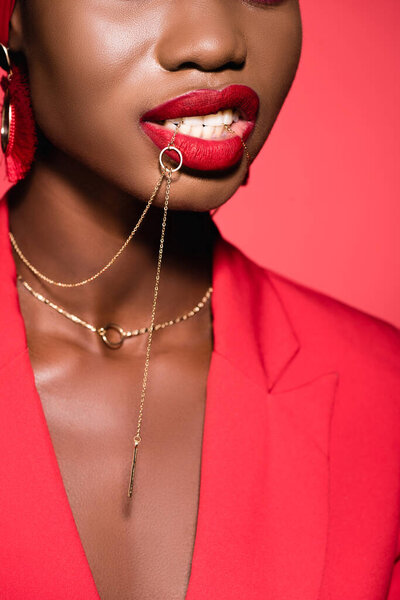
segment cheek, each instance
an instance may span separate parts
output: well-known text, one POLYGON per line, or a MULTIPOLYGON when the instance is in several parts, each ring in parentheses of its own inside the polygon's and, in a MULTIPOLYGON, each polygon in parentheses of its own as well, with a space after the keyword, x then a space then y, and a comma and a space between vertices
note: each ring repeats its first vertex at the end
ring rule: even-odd
POLYGON ((259 83, 261 102, 260 116, 257 127, 258 134, 263 137, 263 142, 268 135, 286 98, 294 79, 298 67, 302 45, 302 31, 300 15, 297 7, 292 5, 287 12, 279 10, 272 15, 268 12, 268 18, 264 23, 264 27, 258 27, 253 36, 249 52, 249 63, 253 65, 252 69, 255 73, 255 77, 259 83))
MULTIPOLYGON (((117 121, 120 127, 124 125, 124 116, 127 120, 134 109, 134 98, 131 93, 136 87, 134 82, 138 72, 137 63, 141 62, 148 49, 147 38, 154 34, 135 27, 131 16, 122 14, 115 20, 115 8, 111 11, 112 3, 98 4, 98 10, 83 11, 81 0, 68 0, 68 3, 58 2, 52 10, 44 11, 35 28, 30 31, 31 44, 28 49, 28 63, 32 96, 37 122, 50 141, 63 149, 74 150, 79 141, 88 150, 99 152, 99 139, 111 136, 117 121), (130 23, 129 36, 126 30, 126 22, 130 23)), ((33 4, 49 5, 43 0, 32 0, 33 4)), ((132 12, 132 3, 125 3, 128 8, 132 12)), ((96 4, 89 1, 88 6, 96 4)))

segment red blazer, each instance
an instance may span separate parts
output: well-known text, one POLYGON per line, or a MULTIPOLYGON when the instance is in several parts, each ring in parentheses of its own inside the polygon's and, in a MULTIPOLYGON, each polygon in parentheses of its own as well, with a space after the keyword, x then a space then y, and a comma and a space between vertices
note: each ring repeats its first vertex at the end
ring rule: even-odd
MULTIPOLYGON (((214 255, 212 308, 215 340, 208 380, 197 529, 187 600, 400 600, 400 333, 393 326, 259 266, 223 238, 217 244, 214 255)), ((16 288, 16 273, 9 242, 7 205, 3 200, 0 207, 0 600, 100 600, 70 508, 35 383, 16 288)))

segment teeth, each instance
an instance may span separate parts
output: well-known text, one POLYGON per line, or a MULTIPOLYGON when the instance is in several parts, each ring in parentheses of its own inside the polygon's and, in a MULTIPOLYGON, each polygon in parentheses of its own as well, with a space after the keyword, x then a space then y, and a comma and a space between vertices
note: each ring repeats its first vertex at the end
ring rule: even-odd
POLYGON ((185 119, 183 119, 183 124, 188 125, 191 127, 202 125, 203 125, 204 118, 201 116, 194 116, 192 117, 185 117, 185 119))
POLYGON ((214 137, 215 127, 213 126, 204 126, 203 129, 202 135, 203 139, 211 139, 214 137))
MULTIPOLYGON (((189 135, 192 129, 192 127, 188 124, 184 123, 180 125, 179 132, 179 133, 186 134, 184 135, 189 135)), ((201 125, 200 126, 201 128, 201 125)))
POLYGON ((176 128, 176 126, 173 121, 168 121, 170 120, 166 121, 165 121, 164 125, 167 129, 171 130, 175 130, 176 128))
POLYGON ((224 125, 232 125, 240 120, 240 116, 239 111, 234 111, 231 109, 217 112, 219 113, 202 116, 185 117, 184 119, 179 118, 167 120, 163 123, 166 128, 173 131, 176 129, 176 125, 180 122, 179 132, 183 134, 205 139, 217 139, 222 137, 225 131, 224 125))
POLYGON ((219 125, 221 126, 215 127, 214 136, 212 137, 217 138, 223 137, 222 136, 225 131, 226 131, 224 126, 223 125, 219 125))
POLYGON ((232 110, 228 110, 223 113, 223 124, 227 125, 231 125, 233 121, 233 112, 232 110))
POLYGON ((219 126, 224 123, 224 116, 222 112, 220 110, 220 112, 216 114, 212 114, 204 116, 204 125, 211 127, 219 126))
POLYGON ((203 136, 203 131, 205 128, 204 129, 202 124, 197 126, 191 127, 191 129, 189 135, 200 138, 204 137, 203 136))

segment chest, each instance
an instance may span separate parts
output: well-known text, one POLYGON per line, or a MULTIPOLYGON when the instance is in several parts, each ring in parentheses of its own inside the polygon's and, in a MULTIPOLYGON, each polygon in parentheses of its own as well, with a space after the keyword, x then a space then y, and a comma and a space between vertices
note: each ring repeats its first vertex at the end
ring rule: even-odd
POLYGON ((44 346, 36 344, 33 338, 31 359, 37 385, 63 481, 82 544, 99 593, 102 600, 151 599, 158 598, 180 600, 186 597, 194 546, 198 508, 202 442, 208 370, 212 344, 201 344, 189 351, 156 354, 152 356, 141 430, 142 442, 139 447, 132 500, 127 498, 134 436, 137 428, 144 361, 141 352, 120 354, 116 351, 105 357, 93 356, 78 348, 63 347, 51 340, 44 346))

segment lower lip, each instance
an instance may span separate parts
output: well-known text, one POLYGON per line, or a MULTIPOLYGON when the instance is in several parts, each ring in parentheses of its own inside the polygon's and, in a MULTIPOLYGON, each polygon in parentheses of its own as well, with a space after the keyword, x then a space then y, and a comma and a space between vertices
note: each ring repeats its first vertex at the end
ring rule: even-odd
MULTIPOLYGON (((177 133, 174 143, 174 146, 182 152, 183 160, 183 165, 191 169, 206 171, 223 170, 234 166, 242 159, 244 151, 242 140, 246 141, 254 127, 254 122, 249 121, 244 123, 244 129, 241 138, 237 135, 225 139, 217 140, 208 140, 177 133)), ((158 148, 161 150, 167 147, 170 142, 174 132, 158 124, 148 121, 141 121, 140 124, 143 130, 158 148)), ((167 151, 165 154, 176 163, 177 157, 175 151, 167 151)))

